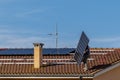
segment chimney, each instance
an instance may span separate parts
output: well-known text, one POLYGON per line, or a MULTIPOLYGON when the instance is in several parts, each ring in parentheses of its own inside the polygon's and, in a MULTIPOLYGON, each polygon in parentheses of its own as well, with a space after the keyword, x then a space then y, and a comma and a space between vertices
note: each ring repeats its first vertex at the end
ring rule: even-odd
POLYGON ((34 47, 34 68, 40 68, 40 67, 42 64, 42 48, 44 44, 42 43, 33 43, 34 47))

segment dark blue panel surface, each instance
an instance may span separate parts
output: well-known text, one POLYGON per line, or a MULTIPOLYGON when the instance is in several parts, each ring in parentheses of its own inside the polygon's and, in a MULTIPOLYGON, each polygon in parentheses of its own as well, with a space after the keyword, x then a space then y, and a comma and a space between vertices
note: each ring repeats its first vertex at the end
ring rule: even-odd
POLYGON ((84 52, 86 48, 87 47, 89 42, 89 38, 87 36, 83 31, 80 38, 80 39, 78 43, 78 45, 75 52, 74 58, 78 64, 80 64, 83 58, 84 52))
MULTIPOLYGON (((17 55, 18 54, 18 55, 21 54, 21 55, 30 55, 33 54, 34 51, 33 48, 28 48, 28 49, 6 49, 6 50, 0 50, 0 55, 12 55, 13 54, 13 55, 17 55)), ((58 49, 55 48, 45 48, 43 49, 43 54, 68 54, 70 52, 74 51, 75 49, 74 48, 58 48, 58 49), (58 50, 58 51, 57 50, 58 50), (57 53, 58 52, 58 53, 57 53)))

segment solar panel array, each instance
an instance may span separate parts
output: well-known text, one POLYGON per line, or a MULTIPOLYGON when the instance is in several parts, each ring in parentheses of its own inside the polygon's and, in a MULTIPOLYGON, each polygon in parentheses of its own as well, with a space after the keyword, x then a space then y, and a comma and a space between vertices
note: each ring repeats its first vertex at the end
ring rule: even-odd
POLYGON ((80 39, 75 52, 74 58, 78 64, 80 64, 82 60, 84 53, 85 50, 88 45, 89 41, 89 39, 83 31, 80 38, 80 39))
MULTIPOLYGON (((19 49, 10 49, 0 50, 0 55, 33 55, 34 50, 33 49, 33 48, 26 49, 28 48, 24 49, 25 48, 21 49, 23 48, 19 49)), ((72 48, 58 48, 59 55, 60 54, 68 54, 68 53, 73 51, 76 49, 72 48)), ((56 54, 57 52, 56 48, 43 48, 43 54, 56 54)))

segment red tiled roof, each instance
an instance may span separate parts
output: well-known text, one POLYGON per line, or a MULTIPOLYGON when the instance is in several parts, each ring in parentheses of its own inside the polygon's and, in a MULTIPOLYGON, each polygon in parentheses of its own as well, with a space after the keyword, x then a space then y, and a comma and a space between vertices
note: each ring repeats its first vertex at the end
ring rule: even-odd
POLYGON ((40 75, 71 75, 93 75, 98 72, 103 70, 108 67, 115 64, 120 63, 120 49, 115 49, 99 48, 91 48, 90 60, 89 58, 88 61, 88 70, 86 71, 83 70, 83 64, 79 65, 75 62, 73 58, 73 54, 65 55, 43 55, 43 64, 45 64, 38 69, 35 69, 33 66, 33 56, 0 56, 0 74, 3 75, 11 75, 22 74, 37 75, 41 74, 40 75), (49 65, 44 65, 47 63, 49 65))

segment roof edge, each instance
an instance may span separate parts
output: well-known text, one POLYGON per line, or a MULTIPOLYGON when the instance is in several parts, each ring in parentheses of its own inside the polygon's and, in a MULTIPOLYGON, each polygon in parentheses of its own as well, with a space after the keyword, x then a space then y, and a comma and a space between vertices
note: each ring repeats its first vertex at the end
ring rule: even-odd
MULTIPOLYGON (((46 77, 0 77, 0 79, 46 79, 46 77)), ((79 77, 47 77, 47 79, 63 79, 61 78, 68 79, 79 79, 79 77)))
POLYGON ((94 73, 94 78, 99 76, 102 75, 102 74, 107 72, 120 66, 120 60, 118 63, 114 64, 107 68, 95 74, 94 73))
POLYGON ((44 77, 42 78, 46 77, 49 78, 47 77, 52 78, 53 78, 62 77, 60 78, 65 77, 70 77, 68 78, 73 77, 77 77, 75 78, 80 77, 78 78, 82 77, 86 78, 84 77, 90 78, 88 77, 93 77, 93 75, 85 74, 0 74, 0 78, 4 78, 5 77, 10 78, 14 77, 21 78, 27 77, 30 78, 34 77, 33 78, 37 77, 35 78, 44 77))

